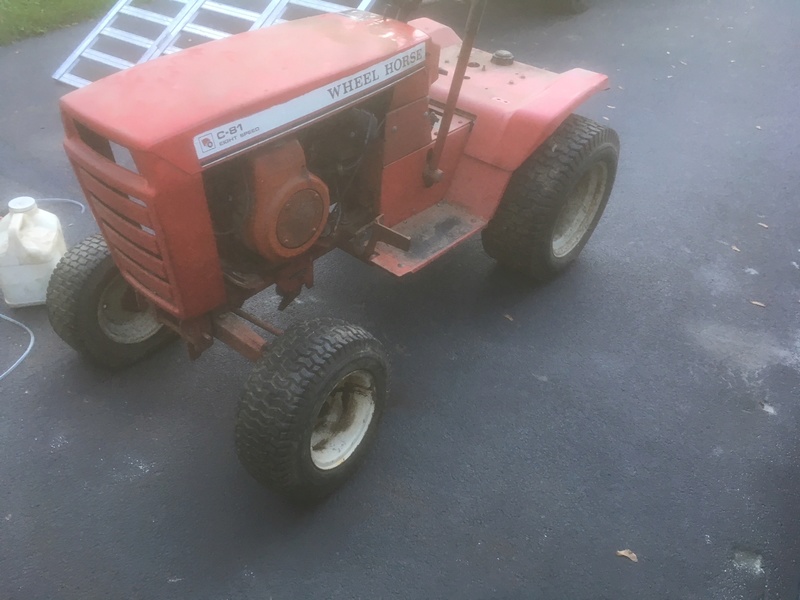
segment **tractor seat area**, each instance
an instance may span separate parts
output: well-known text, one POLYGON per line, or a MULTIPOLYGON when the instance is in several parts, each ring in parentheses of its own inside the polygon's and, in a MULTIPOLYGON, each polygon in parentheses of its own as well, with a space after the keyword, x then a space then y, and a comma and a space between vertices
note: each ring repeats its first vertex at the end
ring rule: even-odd
MULTIPOLYGON (((457 106, 461 110, 477 116, 474 127, 465 151, 467 155, 507 170, 513 170, 542 143, 573 110, 595 91, 607 88, 607 77, 584 69, 573 69, 562 74, 516 62, 508 66, 494 65, 491 53, 473 49, 457 106)), ((461 46, 460 42, 441 49, 440 76, 431 89, 431 99, 441 103, 446 101, 461 46)))

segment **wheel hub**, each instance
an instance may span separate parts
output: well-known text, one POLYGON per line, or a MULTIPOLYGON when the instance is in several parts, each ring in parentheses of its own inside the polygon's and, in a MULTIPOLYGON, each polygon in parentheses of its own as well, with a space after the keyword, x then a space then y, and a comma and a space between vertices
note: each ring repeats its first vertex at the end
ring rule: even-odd
POLYGON ((349 458, 362 442, 369 428, 375 409, 375 383, 372 375, 368 371, 360 370, 350 373, 340 380, 321 406, 312 431, 310 445, 312 461, 317 468, 324 471, 332 469, 340 465, 349 458))
POLYGON ((150 338, 158 332, 163 326, 156 318, 154 309, 150 306, 141 311, 131 299, 131 288, 121 275, 116 275, 102 292, 98 306, 98 323, 101 329, 107 337, 115 342, 123 344, 134 344, 142 342, 150 338))
POLYGON ((557 258, 564 258, 579 246, 590 229, 602 203, 606 190, 609 170, 605 162, 598 161, 584 174, 570 194, 556 221, 553 233, 552 244, 553 255, 557 258))

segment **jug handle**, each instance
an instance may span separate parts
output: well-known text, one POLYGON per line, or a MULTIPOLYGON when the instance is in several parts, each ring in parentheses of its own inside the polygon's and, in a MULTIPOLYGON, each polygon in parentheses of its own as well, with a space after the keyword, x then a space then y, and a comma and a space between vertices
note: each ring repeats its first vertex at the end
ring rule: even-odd
POLYGON ((24 247, 20 241, 19 236, 23 220, 23 214, 17 213, 9 214, 10 220, 8 231, 8 246, 10 254, 17 256, 22 256, 25 252, 24 247))

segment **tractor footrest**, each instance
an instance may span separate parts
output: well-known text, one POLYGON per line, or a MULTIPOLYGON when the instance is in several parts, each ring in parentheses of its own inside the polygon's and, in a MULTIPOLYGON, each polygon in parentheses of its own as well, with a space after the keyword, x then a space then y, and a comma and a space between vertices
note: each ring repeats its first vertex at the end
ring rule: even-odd
POLYGON ((368 261, 398 276, 403 276, 417 271, 447 251, 470 237, 485 227, 486 221, 476 216, 460 206, 448 202, 442 201, 394 226, 392 230, 411 239, 411 245, 407 252, 380 242, 376 245, 375 252, 368 261))

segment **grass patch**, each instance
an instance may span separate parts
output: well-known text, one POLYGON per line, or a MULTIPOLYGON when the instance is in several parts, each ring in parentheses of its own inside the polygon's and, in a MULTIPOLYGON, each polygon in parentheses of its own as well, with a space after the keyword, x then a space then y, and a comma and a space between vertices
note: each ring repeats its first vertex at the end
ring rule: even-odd
POLYGON ((0 46, 23 38, 41 34, 50 30, 71 25, 101 14, 107 11, 113 3, 113 0, 0 0, 0 46))

